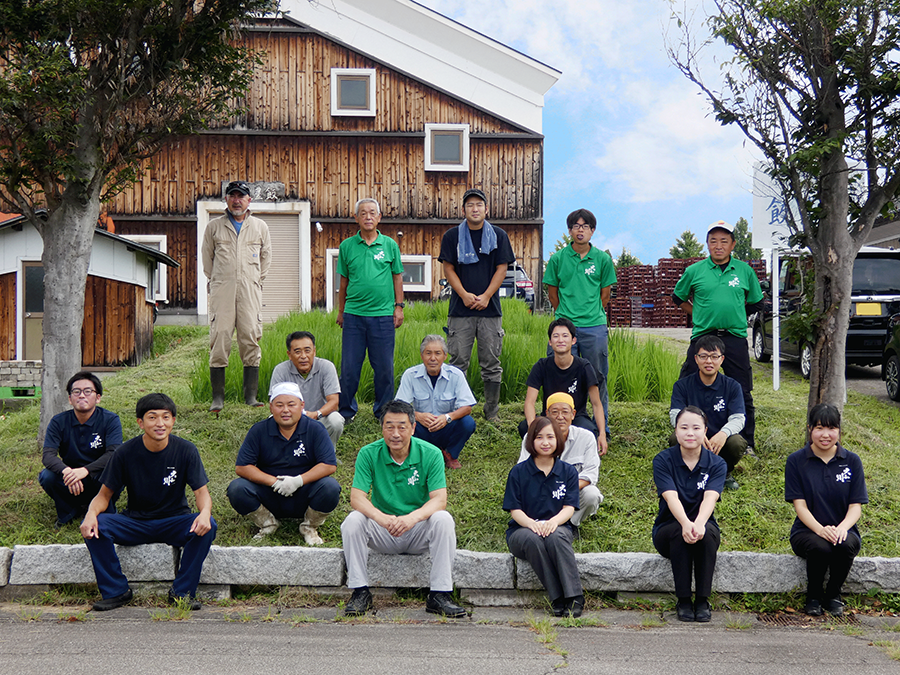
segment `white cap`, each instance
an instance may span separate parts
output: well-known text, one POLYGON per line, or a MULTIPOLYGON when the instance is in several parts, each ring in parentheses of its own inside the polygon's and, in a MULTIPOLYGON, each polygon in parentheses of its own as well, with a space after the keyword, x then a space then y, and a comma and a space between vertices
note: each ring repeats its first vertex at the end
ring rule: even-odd
POLYGON ((296 383, 290 382, 280 382, 271 389, 269 398, 270 402, 279 395, 288 395, 293 396, 302 401, 304 400, 300 388, 296 383))
POLYGON ((708 228, 707 233, 708 234, 715 229, 722 229, 728 232, 733 234, 734 226, 730 224, 723 220, 721 220, 711 224, 708 228))

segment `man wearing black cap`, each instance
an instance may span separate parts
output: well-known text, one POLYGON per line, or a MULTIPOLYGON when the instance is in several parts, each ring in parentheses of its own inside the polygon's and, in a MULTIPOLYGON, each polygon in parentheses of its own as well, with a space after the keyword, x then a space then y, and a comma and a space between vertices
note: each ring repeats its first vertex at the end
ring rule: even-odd
POLYGON ((244 366, 243 389, 245 403, 252 406, 263 406, 256 400, 261 350, 258 344, 262 334, 261 310, 262 304, 262 288, 270 263, 270 241, 268 227, 264 221, 249 214, 250 186, 245 181, 231 181, 225 189, 227 208, 224 215, 209 222, 205 230, 202 248, 203 268, 208 280, 210 335, 210 375, 213 397, 210 411, 219 412, 224 406, 225 374, 232 342, 232 335, 236 329, 240 357, 244 366))
POLYGON ((443 235, 439 259, 443 264, 443 272, 452 289, 448 320, 448 345, 451 355, 451 364, 466 373, 468 367, 473 345, 476 340, 485 396, 484 415, 487 420, 495 420, 499 412, 499 401, 502 372, 500 357, 504 332, 502 328, 502 315, 498 291, 506 275, 507 268, 515 259, 507 234, 486 220, 486 196, 480 189, 469 189, 463 196, 464 221, 443 235))

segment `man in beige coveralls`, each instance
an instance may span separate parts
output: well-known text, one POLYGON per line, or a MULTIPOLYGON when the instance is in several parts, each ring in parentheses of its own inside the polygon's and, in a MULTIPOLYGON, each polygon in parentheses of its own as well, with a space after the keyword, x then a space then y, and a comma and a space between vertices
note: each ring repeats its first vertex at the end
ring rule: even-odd
POLYGON ((250 194, 249 185, 243 181, 232 181, 225 189, 227 208, 225 215, 210 221, 206 228, 202 247, 203 269, 208 281, 210 331, 210 375, 213 397, 210 411, 217 412, 224 407, 225 373, 232 342, 232 335, 236 328, 240 357, 243 364, 243 391, 245 403, 252 406, 263 406, 256 400, 261 352, 259 343, 262 333, 261 309, 262 301, 262 284, 266 277, 270 262, 270 241, 268 227, 264 221, 249 214, 250 194))

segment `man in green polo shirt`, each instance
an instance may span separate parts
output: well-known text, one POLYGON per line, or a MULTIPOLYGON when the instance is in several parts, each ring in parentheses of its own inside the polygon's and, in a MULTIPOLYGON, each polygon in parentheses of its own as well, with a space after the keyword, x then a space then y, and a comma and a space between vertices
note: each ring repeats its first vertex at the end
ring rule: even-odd
POLYGON ((724 374, 741 384, 744 398, 746 421, 742 434, 750 447, 754 447, 755 415, 752 394, 753 383, 747 340, 747 316, 762 309, 763 294, 756 274, 748 264, 731 256, 735 246, 733 226, 724 221, 717 221, 709 226, 707 236, 709 257, 689 266, 674 288, 672 301, 693 319, 691 342, 679 377, 691 375, 699 370, 695 358, 697 339, 703 335, 714 334, 721 338, 725 344, 724 374))
MULTIPOLYGON (((579 209, 569 214, 566 222, 572 240, 570 244, 553 254, 548 261, 543 280, 548 287, 548 296, 556 317, 569 319, 577 329, 577 341, 573 345, 572 354, 588 360, 593 366, 598 375, 598 387, 605 418, 607 439, 609 435, 609 407, 607 381, 608 373, 608 333, 607 318, 604 308, 610 303, 611 286, 616 283, 615 267, 609 255, 591 244, 590 240, 596 228, 597 221, 593 213, 586 209, 579 209)), ((552 351, 548 346, 548 356, 552 356, 552 351)))
POLYGON ((430 592, 426 602, 426 611, 454 618, 464 617, 467 611, 449 599, 452 588, 452 566, 456 548, 455 526, 452 516, 446 511, 447 495, 443 456, 438 448, 413 436, 416 422, 413 405, 396 399, 386 404, 382 413, 382 439, 363 447, 358 454, 350 496, 352 511, 340 526, 347 569, 347 586, 354 591, 345 608, 345 616, 359 616, 372 607, 372 595, 368 587, 367 561, 369 549, 386 554, 421 554, 429 552, 431 557, 430 592))
POLYGON ((342 351, 340 383, 339 413, 348 421, 354 417, 358 409, 356 398, 362 366, 367 352, 374 375, 374 413, 377 418, 383 406, 394 398, 394 363, 395 329, 401 326, 404 318, 403 285, 402 277, 403 269, 399 247, 394 240, 380 233, 377 229, 381 214, 378 202, 370 197, 356 202, 355 216, 360 228, 358 233, 340 243, 337 268, 340 278, 336 323, 342 327, 342 351))

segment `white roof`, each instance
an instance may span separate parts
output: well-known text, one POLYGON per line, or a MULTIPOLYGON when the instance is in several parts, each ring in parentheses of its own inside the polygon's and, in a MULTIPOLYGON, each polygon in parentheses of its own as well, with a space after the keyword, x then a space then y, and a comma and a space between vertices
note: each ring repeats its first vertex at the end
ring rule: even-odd
POLYGON ((543 96, 562 75, 559 71, 410 0, 332 0, 313 2, 306 0, 282 0, 280 8, 289 17, 354 49, 451 95, 534 132, 541 133, 543 96))

